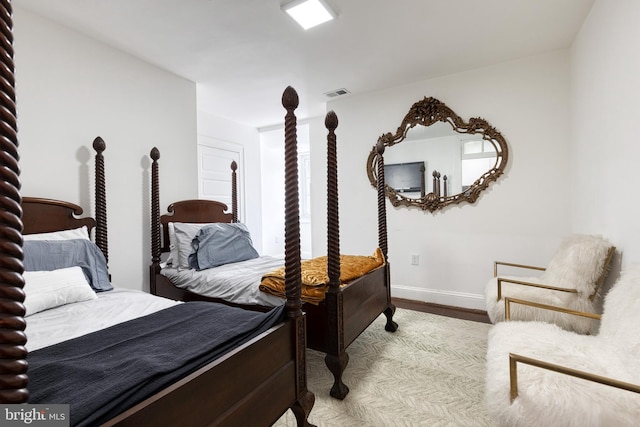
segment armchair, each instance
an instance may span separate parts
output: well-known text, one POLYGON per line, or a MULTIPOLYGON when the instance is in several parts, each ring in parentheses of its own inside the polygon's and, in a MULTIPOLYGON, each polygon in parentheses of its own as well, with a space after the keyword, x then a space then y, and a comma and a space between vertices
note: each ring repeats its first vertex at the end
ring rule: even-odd
POLYGON ((562 329, 556 325, 542 322, 501 322, 490 329, 488 340, 485 401, 489 413, 500 426, 560 425, 565 426, 636 426, 640 419, 640 334, 636 331, 640 320, 640 265, 625 272, 606 297, 598 335, 584 335, 562 329))
POLYGON ((524 304, 516 303, 511 305, 509 316, 511 320, 538 320, 557 324, 563 328, 581 333, 596 333, 599 321, 583 316, 572 316, 561 311, 543 309, 540 305, 554 306, 575 311, 594 313, 600 313, 600 289, 608 271, 615 249, 609 242, 600 236, 582 235, 571 235, 564 239, 547 267, 542 267, 498 261, 494 261, 494 276, 485 287, 485 297, 487 312, 493 324, 505 320, 505 297, 532 302, 537 304, 524 304), (503 276, 498 274, 498 266, 541 271, 540 277, 503 276))

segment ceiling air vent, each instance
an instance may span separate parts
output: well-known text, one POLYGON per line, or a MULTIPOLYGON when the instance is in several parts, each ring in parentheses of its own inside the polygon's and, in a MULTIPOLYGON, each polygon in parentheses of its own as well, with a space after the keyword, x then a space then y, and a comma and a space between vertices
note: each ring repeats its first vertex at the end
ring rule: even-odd
POLYGON ((351 92, 344 88, 340 88, 329 92, 326 92, 324 95, 330 98, 336 97, 348 94, 351 92))

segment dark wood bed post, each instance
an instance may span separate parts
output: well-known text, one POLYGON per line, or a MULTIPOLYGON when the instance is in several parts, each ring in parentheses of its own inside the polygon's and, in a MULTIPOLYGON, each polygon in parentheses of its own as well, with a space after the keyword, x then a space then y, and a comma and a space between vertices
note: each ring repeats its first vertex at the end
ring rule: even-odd
POLYGON ((95 242, 104 255, 108 266, 108 238, 107 215, 106 194, 105 173, 103 152, 107 148, 104 140, 100 137, 96 137, 93 143, 93 147, 96 152, 95 163, 95 217, 96 221, 95 242))
POLYGON ((335 131, 338 125, 338 119, 334 111, 329 111, 325 118, 325 125, 328 131, 327 140, 327 249, 328 289, 325 295, 327 307, 327 314, 328 330, 338 331, 336 334, 327 334, 327 349, 325 359, 325 364, 334 376, 334 383, 330 391, 331 396, 341 400, 345 398, 350 389, 342 382, 342 375, 349 361, 349 357, 345 350, 343 327, 343 295, 340 291, 340 243, 339 220, 337 158, 336 136, 335 131))
POLYGON ((397 323, 393 321, 393 316, 396 308, 391 302, 391 298, 390 289, 391 285, 390 278, 390 266, 388 260, 388 247, 387 234, 386 211, 386 199, 385 201, 386 186, 384 174, 384 159, 383 155, 385 150, 385 146, 382 140, 378 140, 376 147, 377 177, 377 191, 378 213, 378 244, 384 255, 386 264, 386 272, 387 296, 388 306, 384 311, 387 321, 385 326, 385 330, 391 332, 395 332, 398 327, 397 323))
POLYGON ((0 0, 0 11, 2 22, 1 46, 0 51, 2 64, 0 68, 1 96, 0 126, 2 130, 0 161, 3 166, 0 171, 0 246, 2 253, 0 274, 0 403, 23 403, 28 401, 29 395, 27 388, 28 380, 27 374, 28 366, 27 362, 26 337, 24 332, 26 325, 24 318, 25 310, 23 303, 25 298, 23 273, 22 228, 22 215, 18 158, 18 148, 15 97, 12 8, 10 0, 0 0))
POLYGON ((309 426, 308 416, 315 402, 315 396, 307 388, 306 355, 306 319, 302 311, 301 294, 300 237, 297 144, 297 133, 296 129, 297 121, 294 111, 298 106, 299 101, 297 92, 290 86, 285 89, 282 98, 282 104, 287 112, 285 118, 285 274, 286 309, 287 316, 295 323, 294 332, 296 336, 294 341, 296 346, 297 364, 297 401, 291 409, 296 417, 298 426, 309 426))
POLYGON ((238 213, 237 190, 237 168, 238 166, 235 160, 231 162, 232 178, 232 222, 237 224, 238 220, 238 213))
POLYGON ((151 210, 151 244, 152 264, 150 267, 150 293, 156 295, 156 276, 160 271, 161 248, 160 225, 160 213, 159 190, 158 161, 160 157, 159 150, 154 146, 149 154, 152 160, 151 182, 151 197, 152 201, 151 210))
POLYGON ((376 152, 377 174, 377 198, 378 220, 378 245, 382 251, 386 261, 388 261, 388 249, 387 232, 385 194, 385 185, 386 187, 384 172, 384 160, 383 156, 385 149, 384 144, 380 139, 375 146, 376 152))

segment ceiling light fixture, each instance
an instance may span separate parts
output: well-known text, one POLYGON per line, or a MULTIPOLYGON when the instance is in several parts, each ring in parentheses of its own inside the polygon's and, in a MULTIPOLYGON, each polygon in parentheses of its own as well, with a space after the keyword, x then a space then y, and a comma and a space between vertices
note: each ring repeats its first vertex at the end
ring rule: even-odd
POLYGON ((320 24, 336 18, 338 16, 324 0, 295 0, 282 5, 281 4, 281 9, 292 17, 305 30, 320 24))

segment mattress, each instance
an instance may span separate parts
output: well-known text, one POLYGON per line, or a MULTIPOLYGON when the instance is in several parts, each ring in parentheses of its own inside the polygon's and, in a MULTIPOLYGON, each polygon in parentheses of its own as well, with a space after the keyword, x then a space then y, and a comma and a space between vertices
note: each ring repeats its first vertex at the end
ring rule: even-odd
POLYGON ((181 303, 144 292, 122 288, 115 288, 110 291, 100 292, 97 299, 69 304, 40 312, 26 317, 27 350, 32 351, 93 332, 113 325, 144 316, 181 303))
POLYGON ((260 291, 259 287, 262 276, 284 265, 284 259, 268 256, 261 256, 261 257, 245 261, 234 263, 199 271, 192 269, 181 269, 166 267, 161 270, 161 274, 170 279, 173 284, 178 287, 200 295, 221 299, 228 302, 245 305, 259 305, 269 307, 274 307, 284 304, 284 299, 260 291))

